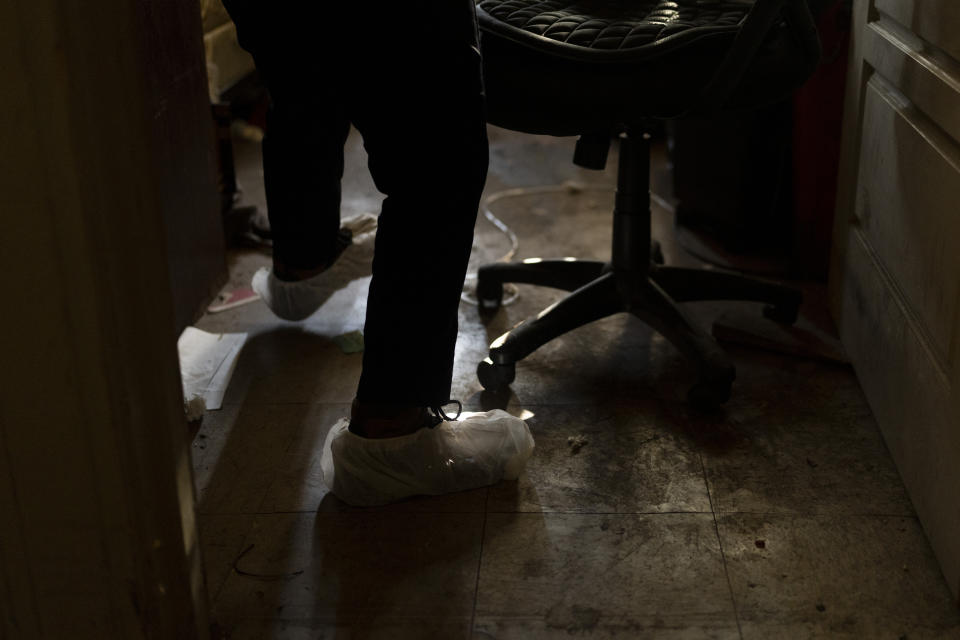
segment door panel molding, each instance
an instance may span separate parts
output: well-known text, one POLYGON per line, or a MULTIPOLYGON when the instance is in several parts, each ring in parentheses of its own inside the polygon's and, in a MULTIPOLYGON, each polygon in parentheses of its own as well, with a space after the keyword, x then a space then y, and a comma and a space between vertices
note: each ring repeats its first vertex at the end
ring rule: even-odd
POLYGON ((911 42, 906 35, 887 19, 870 23, 865 33, 864 57, 866 62, 901 92, 922 112, 954 139, 960 139, 960 111, 952 107, 960 100, 960 65, 951 60, 947 61, 924 46, 922 42, 911 42))
POLYGON ((960 148, 907 100, 898 90, 877 73, 868 80, 862 128, 870 135, 863 137, 854 217, 863 239, 886 259, 881 263, 891 275, 892 284, 918 318, 917 332, 931 345, 931 352, 945 376, 952 367, 951 344, 960 306, 960 256, 955 237, 943 231, 952 228, 960 231, 960 209, 951 208, 947 203, 960 203, 960 148))
POLYGON ((830 278, 831 307, 843 342, 952 592, 960 605, 960 317, 960 66, 960 4, 952 0, 854 0, 849 64, 830 278))

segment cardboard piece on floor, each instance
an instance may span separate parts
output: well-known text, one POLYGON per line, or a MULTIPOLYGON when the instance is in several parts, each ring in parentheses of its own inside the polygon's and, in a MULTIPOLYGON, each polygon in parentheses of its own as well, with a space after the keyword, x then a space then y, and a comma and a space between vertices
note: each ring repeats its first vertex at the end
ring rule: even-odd
POLYGON ((771 321, 758 312, 737 311, 723 313, 713 322, 712 334, 718 341, 756 347, 790 355, 846 363, 850 363, 841 344, 837 337, 807 321, 801 316, 793 326, 787 326, 771 321))
POLYGON ((213 334, 188 326, 181 335, 178 341, 181 375, 184 391, 184 398, 187 403, 198 397, 203 397, 207 411, 221 409, 226 390, 231 378, 240 352, 248 336, 246 333, 213 334))

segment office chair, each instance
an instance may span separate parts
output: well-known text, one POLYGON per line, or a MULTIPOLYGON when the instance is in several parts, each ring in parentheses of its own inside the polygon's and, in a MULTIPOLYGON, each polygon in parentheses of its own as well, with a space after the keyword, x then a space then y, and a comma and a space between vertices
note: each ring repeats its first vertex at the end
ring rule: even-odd
POLYGON ((805 0, 479 0, 477 7, 490 123, 515 131, 560 136, 579 135, 573 162, 588 169, 604 169, 611 139, 619 136, 619 159, 611 261, 545 260, 533 263, 498 263, 479 268, 476 295, 482 312, 496 311, 502 302, 504 282, 544 285, 572 292, 557 303, 496 339, 476 371, 484 389, 502 391, 515 379, 515 363, 557 336, 617 312, 631 312, 665 337, 698 366, 699 378, 687 395, 693 405, 713 408, 727 401, 736 372, 731 360, 710 335, 693 324, 677 303, 698 300, 740 300, 766 303, 764 314, 773 321, 790 324, 796 320, 802 299, 799 291, 774 283, 731 273, 665 266, 656 244, 651 242, 649 132, 654 121, 757 108, 784 98, 814 71, 820 56, 819 40, 805 0))

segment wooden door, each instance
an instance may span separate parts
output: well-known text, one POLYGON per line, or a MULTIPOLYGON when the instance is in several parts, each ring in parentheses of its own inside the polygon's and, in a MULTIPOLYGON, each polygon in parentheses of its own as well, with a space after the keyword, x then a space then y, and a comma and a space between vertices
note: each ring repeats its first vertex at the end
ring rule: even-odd
MULTIPOLYGON (((0 3, 0 53, 4 119, 0 132, 0 279, 5 299, 0 328, 0 639, 209 639, 203 569, 195 515, 190 451, 176 351, 175 309, 170 265, 191 254, 170 248, 171 218, 212 207, 216 217, 216 196, 208 161, 210 144, 205 95, 193 92, 203 81, 180 56, 192 48, 199 54, 199 9, 194 0, 135 1, 33 0, 0 3)), ((184 220, 180 232, 200 236, 202 230, 184 220)))
POLYGON ((960 602, 960 3, 955 0, 854 0, 852 54, 847 86, 839 187, 830 281, 832 310, 862 385, 952 591, 960 602))

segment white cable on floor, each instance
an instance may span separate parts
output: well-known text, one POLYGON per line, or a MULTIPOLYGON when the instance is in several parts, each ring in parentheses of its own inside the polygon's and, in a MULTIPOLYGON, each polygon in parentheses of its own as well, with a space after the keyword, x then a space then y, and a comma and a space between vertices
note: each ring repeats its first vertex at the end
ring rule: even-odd
MULTIPOLYGON (((586 185, 572 181, 568 181, 557 185, 511 188, 492 193, 483 200, 482 207, 484 217, 497 229, 506 236, 510 243, 510 249, 495 262, 510 262, 517 253, 519 246, 519 242, 515 232, 491 211, 490 206, 502 199, 544 194, 566 192, 574 195, 587 190, 612 191, 611 187, 607 185, 586 185)), ((464 302, 476 306, 478 302, 475 296, 475 285, 477 273, 473 272, 467 274, 461 298, 464 302)), ((518 291, 515 285, 506 282, 504 286, 504 297, 500 305, 505 306, 514 302, 518 296, 518 291)))
MULTIPOLYGON (((519 241, 514 231, 500 219, 494 215, 490 208, 491 205, 503 199, 551 193, 567 192, 574 195, 586 191, 598 191, 615 192, 615 187, 609 185, 585 184, 573 181, 565 181, 564 183, 553 185, 511 188, 495 192, 486 197, 482 202, 483 215, 492 225, 506 236, 510 243, 510 249, 495 262, 510 262, 518 251, 519 241)), ((475 294, 476 271, 466 274, 464 287, 461 296, 462 301, 475 306, 478 304, 475 294)), ((512 304, 518 298, 518 290, 514 284, 504 283, 504 297, 500 306, 512 304)), ((654 192, 650 192, 651 201, 672 214, 675 208, 665 199, 654 192)))

